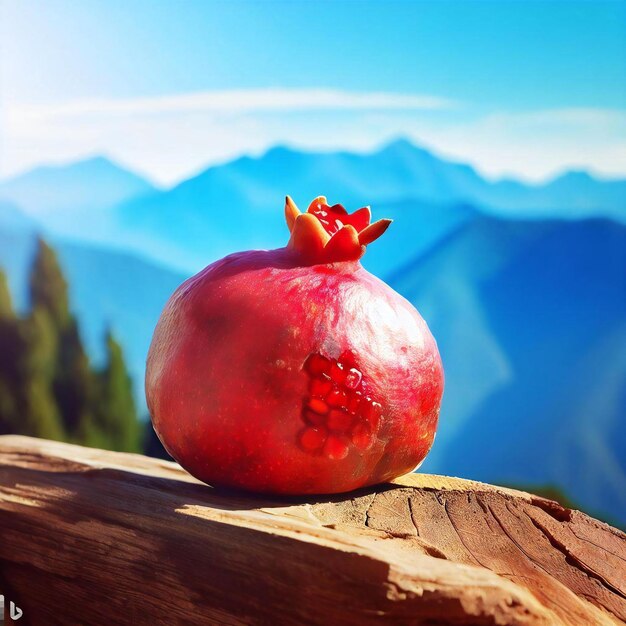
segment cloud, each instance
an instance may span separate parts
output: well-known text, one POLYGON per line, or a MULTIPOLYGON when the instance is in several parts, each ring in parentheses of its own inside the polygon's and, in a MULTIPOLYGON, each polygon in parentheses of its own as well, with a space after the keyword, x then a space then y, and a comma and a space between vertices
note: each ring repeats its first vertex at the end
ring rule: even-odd
POLYGON ((68 117, 148 115, 203 112, 229 114, 280 111, 343 110, 431 110, 451 108, 458 105, 454 101, 436 96, 382 92, 352 92, 328 89, 281 89, 266 88, 262 89, 243 89, 197 92, 185 94, 127 99, 86 99, 53 105, 37 105, 14 107, 7 112, 8 124, 19 124, 44 119, 48 120, 68 117))
POLYGON ((444 125, 414 125, 408 134, 445 154, 471 163, 485 175, 494 178, 507 176, 537 181, 553 176, 567 169, 584 169, 601 176, 626 177, 626 111, 617 109, 585 108, 560 108, 543 110, 516 112, 496 112, 468 120, 459 121, 444 125))
POLYGON ((0 151, 0 176, 6 177, 45 162, 65 162, 102 153, 148 175, 161 184, 171 185, 209 165, 247 154, 258 154, 278 143, 306 149, 369 151, 394 137, 405 136, 444 155, 468 162, 489 177, 512 176, 536 181, 573 167, 611 176, 626 176, 626 111, 614 109, 570 108, 529 111, 485 111, 433 96, 376 92, 358 93, 323 89, 257 89, 220 91, 120 100, 82 100, 47 106, 42 105, 5 109, 0 151))

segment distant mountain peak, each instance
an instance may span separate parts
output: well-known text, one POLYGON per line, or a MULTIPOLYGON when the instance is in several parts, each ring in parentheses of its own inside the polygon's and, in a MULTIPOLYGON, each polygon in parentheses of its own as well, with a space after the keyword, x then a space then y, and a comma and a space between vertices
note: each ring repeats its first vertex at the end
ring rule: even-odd
POLYGON ((301 151, 285 144, 278 144, 268 149, 263 155, 259 157, 258 161, 276 162, 276 161, 280 162, 286 160, 302 159, 314 153, 307 151, 301 151))
POLYGON ((296 151, 292 148, 285 144, 278 144, 271 147, 266 151, 264 156, 280 155, 287 154, 295 153, 296 151))
POLYGON ((12 202, 31 215, 38 215, 52 211, 58 214, 66 209, 77 210, 100 207, 111 206, 125 200, 152 192, 155 188, 148 180, 120 165, 104 155, 94 155, 87 158, 67 164, 49 164, 40 166, 0 183, 0 198, 12 202))
POLYGON ((73 165, 99 165, 112 166, 122 170, 122 168, 110 158, 100 154, 96 154, 77 161, 73 162, 73 165))
POLYGON ((109 157, 102 155, 93 155, 85 158, 65 163, 49 163, 38 165, 32 169, 0 182, 0 188, 13 186, 24 180, 32 180, 40 176, 53 177, 72 175, 78 172, 85 172, 89 174, 100 172, 109 172, 138 179, 144 181, 146 185, 151 185, 145 178, 126 167, 121 165, 109 157))
POLYGON ((424 162, 439 161, 445 165, 446 160, 439 157, 427 149, 414 143, 408 139, 403 137, 399 137, 384 145, 378 152, 379 155, 389 158, 403 160, 419 160, 424 162))
POLYGON ((413 151, 422 149, 420 148, 405 137, 400 136, 385 144, 382 150, 396 151, 405 150, 409 150, 413 151))
POLYGON ((76 167, 89 167, 108 168, 126 172, 130 171, 109 157, 102 155, 96 155, 74 162, 72 165, 76 167))
POLYGON ((558 182, 576 183, 587 182, 595 182, 597 179, 588 172, 584 170, 578 169, 573 169, 562 173, 554 177, 551 182, 553 183, 558 182))

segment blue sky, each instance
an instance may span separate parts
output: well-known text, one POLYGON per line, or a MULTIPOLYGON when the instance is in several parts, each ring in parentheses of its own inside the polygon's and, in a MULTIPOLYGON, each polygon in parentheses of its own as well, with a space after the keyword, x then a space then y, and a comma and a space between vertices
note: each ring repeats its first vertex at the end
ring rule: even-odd
POLYGON ((245 152, 257 153, 277 142, 318 149, 348 148, 365 151, 401 134, 444 154, 471 162, 488 176, 512 175, 538 180, 568 167, 583 167, 604 175, 626 175, 626 2, 381 2, 348 1, 296 2, 93 0, 3 0, 1 19, 2 145, 0 155, 0 176, 7 176, 43 161, 63 161, 102 152, 169 184, 213 162, 245 152))

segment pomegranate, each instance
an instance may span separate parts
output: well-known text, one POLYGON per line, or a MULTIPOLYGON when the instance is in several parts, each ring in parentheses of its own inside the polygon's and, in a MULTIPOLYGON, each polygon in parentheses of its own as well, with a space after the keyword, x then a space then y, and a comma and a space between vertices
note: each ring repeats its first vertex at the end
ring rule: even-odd
POLYGON ((424 459, 434 439, 443 389, 443 370, 436 344, 423 319, 411 304, 363 268, 359 261, 367 245, 384 233, 391 220, 380 220, 370 224, 371 215, 368 206, 350 214, 338 203, 330 207, 324 197, 317 197, 303 214, 287 196, 285 212, 291 235, 286 248, 235 253, 215 262, 181 285, 168 301, 156 328, 147 360, 146 393, 154 428, 168 452, 191 474, 208 483, 268 493, 303 494, 342 492, 391 479, 414 469, 424 459))

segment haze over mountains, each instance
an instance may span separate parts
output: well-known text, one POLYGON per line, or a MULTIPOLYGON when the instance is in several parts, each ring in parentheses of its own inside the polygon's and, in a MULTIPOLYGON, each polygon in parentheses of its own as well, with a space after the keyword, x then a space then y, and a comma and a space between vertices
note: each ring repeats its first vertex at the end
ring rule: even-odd
MULTIPOLYGON (((281 208, 287 192, 303 207, 321 193, 351 209, 370 204, 376 216, 405 217, 404 205, 455 206, 468 203, 487 213, 509 217, 562 218, 607 217, 626 222, 626 180, 601 181, 583 173, 567 173, 544 185, 533 186, 505 180, 492 183, 480 177, 470 166, 441 159, 405 140, 398 140, 371 154, 333 153, 306 153, 279 146, 258 158, 242 157, 225 165, 214 166, 168 190, 156 190, 146 181, 103 159, 93 159, 63 168, 42 168, 0 185, 0 198, 10 201, 39 218, 43 226, 60 235, 136 251, 148 257, 188 271, 196 271, 209 262, 238 249, 279 247, 286 241, 281 208)), ((438 217, 435 210, 429 224, 438 217)))
POLYGON ((64 214, 75 211, 81 211, 85 214, 98 209, 107 208, 136 196, 145 195, 156 190, 148 181, 102 157, 98 156, 66 165, 41 166, 6 181, 0 183, 0 197, 17 205, 25 212, 34 217, 44 217, 53 213, 64 214))
POLYGON ((256 159, 244 157, 204 172, 168 190, 161 190, 103 159, 64 168, 38 170, 0 188, 0 266, 7 268, 16 299, 23 304, 23 286, 36 231, 47 233, 58 250, 88 346, 97 358, 103 330, 108 323, 123 341, 140 399, 145 357, 154 324, 167 297, 188 274, 226 253, 251 247, 268 248, 284 245, 288 235, 281 211, 286 191, 305 209, 310 200, 321 193, 351 209, 370 203, 375 216, 396 219, 386 235, 369 248, 363 263, 417 305, 436 335, 446 367, 446 390, 437 442, 424 466, 424 470, 519 484, 557 484, 580 504, 626 522, 626 442, 619 429, 626 415, 626 202, 626 181, 600 181, 582 172, 567 173, 544 185, 530 186, 514 181, 486 182, 468 165, 448 162, 400 140, 369 156, 344 153, 312 154, 279 147, 256 159))

